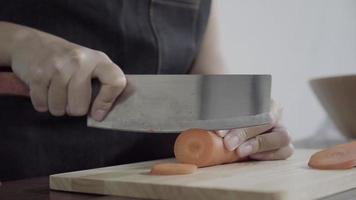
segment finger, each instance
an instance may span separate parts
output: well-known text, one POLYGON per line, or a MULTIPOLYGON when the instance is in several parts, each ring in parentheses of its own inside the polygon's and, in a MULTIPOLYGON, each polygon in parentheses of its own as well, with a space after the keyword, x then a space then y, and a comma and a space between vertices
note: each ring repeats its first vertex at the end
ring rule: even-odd
POLYGON ((31 79, 29 84, 30 88, 30 95, 31 101, 36 111, 41 112, 47 112, 48 110, 48 89, 50 81, 50 79, 46 76, 42 70, 36 70, 34 74, 31 75, 31 79))
POLYGON ((271 123, 276 124, 280 122, 282 118, 283 114, 283 108, 280 104, 276 102, 272 99, 271 101, 270 114, 271 119, 271 123))
POLYGON ((67 107, 67 111, 68 115, 73 116, 82 116, 87 114, 90 106, 91 100, 92 89, 91 84, 91 72, 84 68, 80 70, 79 70, 73 74, 72 78, 70 80, 68 87, 68 95, 67 100, 68 102, 67 107))
POLYGON ((51 114, 55 116, 62 116, 64 115, 66 111, 67 97, 67 84, 68 80, 67 80, 62 76, 59 73, 52 78, 48 92, 48 107, 51 114))
POLYGON ((283 160, 289 158, 294 152, 294 148, 292 144, 289 145, 281 148, 277 150, 267 152, 263 152, 251 155, 249 157, 252 159, 264 161, 269 160, 283 160))
POLYGON ((229 132, 229 130, 218 130, 214 131, 215 133, 216 134, 221 137, 225 137, 229 132))
POLYGON ((249 139, 254 137, 269 130, 273 127, 273 124, 270 123, 268 124, 257 126, 247 128, 235 129, 231 130, 224 138, 224 142, 225 146, 228 150, 232 151, 249 139))
POLYGON ((286 129, 282 129, 278 131, 273 131, 273 132, 260 135, 257 136, 247 141, 240 146, 236 149, 237 153, 242 157, 245 157, 256 153, 269 151, 279 149, 279 148, 287 146, 291 141, 291 140, 288 133, 286 129))
MULTIPOLYGON (((271 112, 270 117, 272 122, 271 123, 271 124, 275 124, 280 119, 282 111, 282 107, 273 100, 271 100, 271 109, 270 107, 271 112)), ((215 133, 216 134, 221 137, 225 137, 230 131, 231 130, 216 130, 215 133)), ((236 148, 234 142, 232 142, 232 145, 228 144, 229 145, 226 145, 231 147, 228 149, 234 150, 232 149, 236 148)), ((243 130, 235 129, 237 133, 238 132, 244 132, 243 130)), ((233 140, 235 139, 231 138, 229 138, 233 140)), ((232 135, 231 137, 233 137, 232 135)), ((231 141, 230 139, 229 141, 231 141)))
POLYGON ((126 85, 126 79, 124 74, 118 66, 113 63, 104 63, 97 66, 94 71, 93 76, 94 77, 98 78, 101 83, 101 87, 99 92, 97 96, 94 101, 91 112, 91 116, 96 120, 99 121, 103 120, 111 108, 116 99, 121 93, 124 89, 126 85))
POLYGON ((279 122, 281 115, 282 110, 279 108, 282 108, 272 101, 271 106, 271 112, 269 113, 270 119, 270 123, 262 125, 251 127, 236 129, 231 130, 224 138, 224 143, 226 148, 231 151, 235 150, 236 148, 245 142, 249 139, 261 134, 273 128, 279 122))

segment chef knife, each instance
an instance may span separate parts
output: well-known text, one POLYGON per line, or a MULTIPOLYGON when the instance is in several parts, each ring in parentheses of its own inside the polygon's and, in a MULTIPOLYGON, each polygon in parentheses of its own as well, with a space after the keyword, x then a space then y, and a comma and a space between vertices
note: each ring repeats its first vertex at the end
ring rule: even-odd
MULTIPOLYGON (((271 75, 126 75, 128 84, 105 119, 100 122, 96 121, 89 117, 87 122, 89 127, 139 132, 149 132, 164 133, 179 132, 191 128, 200 128, 210 130, 216 130, 246 127, 265 124, 271 121, 269 114, 270 105, 271 75)), ((12 73, 8 72, 0 72, 0 95, 16 95, 28 97, 28 87, 12 73)))

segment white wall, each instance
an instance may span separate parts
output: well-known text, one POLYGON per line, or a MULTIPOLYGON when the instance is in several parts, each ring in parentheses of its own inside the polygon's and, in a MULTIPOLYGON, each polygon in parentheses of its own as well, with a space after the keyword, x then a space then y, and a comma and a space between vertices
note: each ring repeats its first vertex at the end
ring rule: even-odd
POLYGON ((283 104, 285 111, 284 120, 294 138, 298 139, 315 133, 322 125, 327 116, 314 96, 308 84, 308 80, 315 77, 349 73, 356 73, 356 0, 217 0, 220 5, 220 16, 222 33, 222 42, 227 64, 233 73, 268 73, 273 75, 273 98, 283 104))

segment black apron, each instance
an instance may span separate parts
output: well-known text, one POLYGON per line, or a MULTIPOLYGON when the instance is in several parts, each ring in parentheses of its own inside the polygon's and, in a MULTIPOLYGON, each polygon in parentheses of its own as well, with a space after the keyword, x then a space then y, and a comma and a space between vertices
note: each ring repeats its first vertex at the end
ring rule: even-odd
MULTIPOLYGON (((189 72, 198 51, 207 22, 211 4, 210 0, 49 0, 14 0, 3 2, 0 8, 0 21, 6 21, 29 26, 58 36, 80 45, 105 52, 113 61, 121 67, 126 74, 183 74, 189 72)), ((0 180, 6 180, 47 175, 55 173, 113 165, 173 156, 173 145, 177 134, 151 134, 105 130, 86 127, 86 117, 54 117, 47 113, 36 113, 28 99, 18 97, 0 96, 0 180)))

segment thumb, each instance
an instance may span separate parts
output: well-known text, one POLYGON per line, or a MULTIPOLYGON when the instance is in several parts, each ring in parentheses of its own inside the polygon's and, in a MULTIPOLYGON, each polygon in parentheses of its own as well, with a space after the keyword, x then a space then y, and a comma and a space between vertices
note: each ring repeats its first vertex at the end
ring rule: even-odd
POLYGON ((113 63, 105 63, 97 66, 93 73, 93 78, 98 78, 101 84, 100 90, 93 103, 91 111, 91 115, 94 119, 98 121, 102 121, 110 110, 114 103, 116 99, 122 92, 126 86, 126 79, 124 74, 118 66, 113 63))

